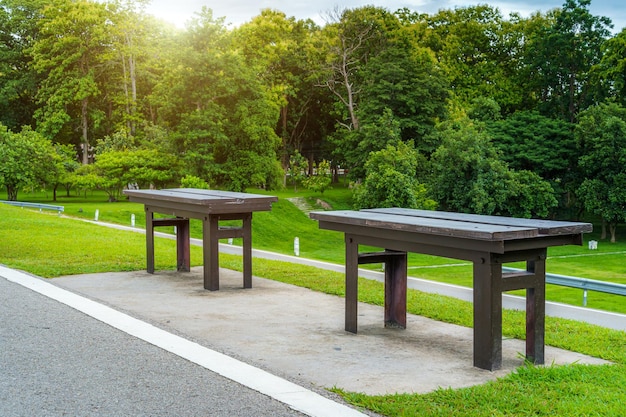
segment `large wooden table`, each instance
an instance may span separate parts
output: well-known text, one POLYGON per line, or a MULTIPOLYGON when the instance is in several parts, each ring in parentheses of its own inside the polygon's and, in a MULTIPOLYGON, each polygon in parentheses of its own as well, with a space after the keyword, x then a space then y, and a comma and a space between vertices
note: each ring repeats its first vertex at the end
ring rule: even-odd
POLYGON ((158 226, 176 226, 177 234, 177 271, 190 271, 190 245, 189 218, 196 218, 202 221, 203 236, 204 288, 213 291, 219 289, 219 239, 230 238, 243 238, 243 288, 252 288, 251 249, 251 229, 252 213, 256 211, 270 211, 273 202, 277 201, 277 197, 244 193, 185 188, 178 189, 148 190, 124 190, 130 201, 145 204, 146 225, 147 272, 154 273, 154 228, 158 226), (241 220, 241 226, 220 226, 219 222, 225 220, 241 220), (154 218, 154 212, 174 216, 174 218, 154 218))
POLYGON ((544 364, 545 304, 545 265, 548 247, 562 245, 582 245, 582 234, 592 230, 592 225, 587 223, 548 221, 432 211, 392 208, 347 211, 312 212, 309 217, 319 221, 319 228, 345 232, 346 293, 345 330, 357 333, 358 265, 368 263, 385 263, 385 327, 406 328, 407 251, 470 261, 473 266, 474 343, 474 366, 489 370, 500 369, 502 361, 502 292, 526 288, 526 358, 536 364, 544 364), (514 273, 502 273, 503 263, 526 261, 526 271, 514 273), (386 249, 382 252, 359 253, 359 244, 386 249))

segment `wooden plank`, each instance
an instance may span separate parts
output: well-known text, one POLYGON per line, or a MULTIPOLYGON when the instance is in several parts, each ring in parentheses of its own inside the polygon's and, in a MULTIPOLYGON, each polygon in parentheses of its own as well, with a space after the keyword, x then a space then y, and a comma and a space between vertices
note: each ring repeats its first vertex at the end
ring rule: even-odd
POLYGON ((178 188, 174 189, 167 189, 167 191, 186 193, 198 195, 200 196, 233 199, 242 199, 248 201, 253 200, 257 200, 274 202, 278 201, 278 197, 265 195, 248 193, 237 192, 217 190, 200 189, 188 188, 178 188))
POLYGON ((271 204, 260 204, 232 205, 217 205, 213 204, 205 205, 191 204, 173 201, 155 200, 149 200, 143 201, 140 199, 130 200, 141 203, 159 213, 182 217, 201 218, 207 214, 219 214, 221 219, 227 220, 226 216, 231 216, 235 219, 240 217, 243 213, 250 213, 258 211, 271 211, 271 204))
POLYGON ((147 204, 152 204, 156 202, 169 202, 177 204, 201 206, 210 210, 219 210, 223 209, 231 212, 236 211, 264 211, 271 210, 271 204, 277 200, 278 197, 253 194, 228 192, 211 190, 187 189, 164 189, 162 190, 124 190, 124 194, 128 196, 130 201, 147 204), (244 209, 235 209, 231 207, 247 207, 244 209))
POLYGON ((406 252, 394 251, 385 251, 381 252, 358 253, 358 264, 386 263, 391 259, 395 257, 406 257, 406 252))
POLYGON ((337 230, 342 231, 342 225, 356 225, 371 228, 387 229, 427 234, 492 241, 499 240, 525 239, 539 236, 536 228, 528 227, 508 226, 478 223, 473 223, 433 218, 419 217, 380 213, 369 211, 330 211, 328 212, 311 212, 310 217, 318 221, 337 223, 337 230))
POLYGON ((545 235, 583 233, 592 232, 592 225, 589 223, 569 222, 534 219, 518 218, 461 213, 397 208, 385 208, 383 209, 366 209, 362 211, 418 217, 467 222, 520 227, 532 227, 538 229, 539 234, 545 235))

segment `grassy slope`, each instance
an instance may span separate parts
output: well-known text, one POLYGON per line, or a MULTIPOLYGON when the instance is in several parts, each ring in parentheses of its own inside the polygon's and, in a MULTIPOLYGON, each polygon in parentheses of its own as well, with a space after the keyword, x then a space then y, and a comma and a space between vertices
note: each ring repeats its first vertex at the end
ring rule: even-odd
MULTIPOLYGON (((279 196, 279 201, 273 205, 272 211, 255 213, 253 221, 253 247, 292 255, 294 237, 299 237, 301 256, 340 264, 344 262, 343 236, 339 233, 319 229, 316 223, 285 199, 294 196, 310 199, 313 203, 320 197, 335 209, 350 209, 349 190, 340 186, 325 192, 323 196, 305 191, 295 193, 291 190, 267 193, 279 196)), ((597 251, 591 251, 584 245, 549 248, 548 272, 626 284, 626 270, 623 266, 626 260, 626 243, 620 242, 613 244, 601 241, 597 251)), ((66 215, 92 219, 98 209, 100 221, 130 225, 131 214, 135 215, 137 227, 144 227, 145 218, 142 205, 126 202, 108 203, 103 193, 91 193, 80 197, 59 195, 56 204, 64 205, 66 215)), ((470 264, 451 259, 414 254, 409 255, 409 275, 426 279, 471 287, 472 283, 472 268, 470 264)), ((592 292, 588 295, 588 307, 617 312, 626 313, 626 304, 621 296, 592 292)), ((548 286, 546 299, 581 306, 583 297, 582 290, 553 286, 548 286)), ((19 197, 24 200, 51 203, 51 194, 23 194, 19 197)), ((192 236, 201 237, 200 223, 192 220, 192 236)), ((586 241, 599 238, 599 232, 585 235, 586 241)), ((618 237, 626 235, 626 230, 620 228, 618 237)), ((257 189, 250 192, 264 193, 257 189)), ((366 265, 371 268, 378 267, 366 265)))

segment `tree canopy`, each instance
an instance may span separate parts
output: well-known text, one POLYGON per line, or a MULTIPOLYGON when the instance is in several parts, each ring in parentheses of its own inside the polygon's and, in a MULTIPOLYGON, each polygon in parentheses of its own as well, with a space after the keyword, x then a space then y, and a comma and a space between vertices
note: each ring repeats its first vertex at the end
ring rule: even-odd
POLYGON ((385 204, 422 205, 431 200, 442 210, 536 217, 600 216, 611 226, 625 220, 617 214, 623 201, 623 166, 619 157, 622 111, 626 103, 626 35, 624 30, 613 32, 610 19, 590 13, 590 0, 564 0, 562 7, 524 17, 516 13, 506 16, 495 6, 480 4, 441 10, 431 15, 407 8, 395 11, 373 5, 329 11, 324 25, 286 15, 281 10, 267 9, 235 28, 205 6, 180 30, 145 13, 146 0, 0 0, 0 122, 2 126, 2 183, 16 199, 18 189, 40 186, 81 190, 101 187, 115 201, 122 187, 197 184, 234 190, 280 188, 295 179, 293 161, 298 160, 298 183, 324 190, 328 177, 318 172, 345 172, 356 186, 355 199, 359 205, 385 204), (49 175, 32 171, 26 158, 44 150, 52 165, 45 165, 49 175), (614 149, 610 161, 599 150, 614 149), (604 164, 611 166, 600 172, 593 167, 604 164))

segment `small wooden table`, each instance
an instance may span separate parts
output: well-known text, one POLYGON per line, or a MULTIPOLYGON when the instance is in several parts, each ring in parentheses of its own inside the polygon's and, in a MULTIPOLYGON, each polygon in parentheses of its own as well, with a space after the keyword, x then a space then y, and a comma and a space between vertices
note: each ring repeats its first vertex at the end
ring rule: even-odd
POLYGON ((202 220, 203 238, 204 288, 213 291, 219 289, 219 239, 230 238, 243 238, 243 276, 244 288, 252 288, 251 249, 251 229, 252 213, 256 211, 271 211, 272 203, 278 201, 277 197, 253 194, 202 189, 181 188, 177 189, 149 190, 125 190, 124 194, 128 196, 131 201, 145 204, 146 223, 147 272, 154 273, 154 228, 158 226, 177 226, 177 270, 189 272, 190 268, 190 243, 189 218, 196 218, 202 220), (221 220, 242 220, 242 227, 228 227, 218 225, 221 220), (154 212, 175 216, 175 218, 155 219, 154 212))
POLYGON ((544 364, 545 306, 545 264, 548 247, 562 245, 582 245, 582 234, 592 230, 592 224, 538 220, 395 208, 346 211, 312 212, 309 217, 319 221, 319 228, 345 232, 346 288, 345 330, 357 333, 358 277, 358 265, 368 263, 385 263, 385 326, 406 328, 407 251, 470 261, 473 265, 474 343, 474 366, 489 370, 500 369, 502 361, 502 292, 526 288, 526 357, 535 364, 544 364), (503 263, 526 261, 526 271, 514 273, 502 273, 503 263), (358 253, 360 244, 386 249, 376 253, 358 253))

